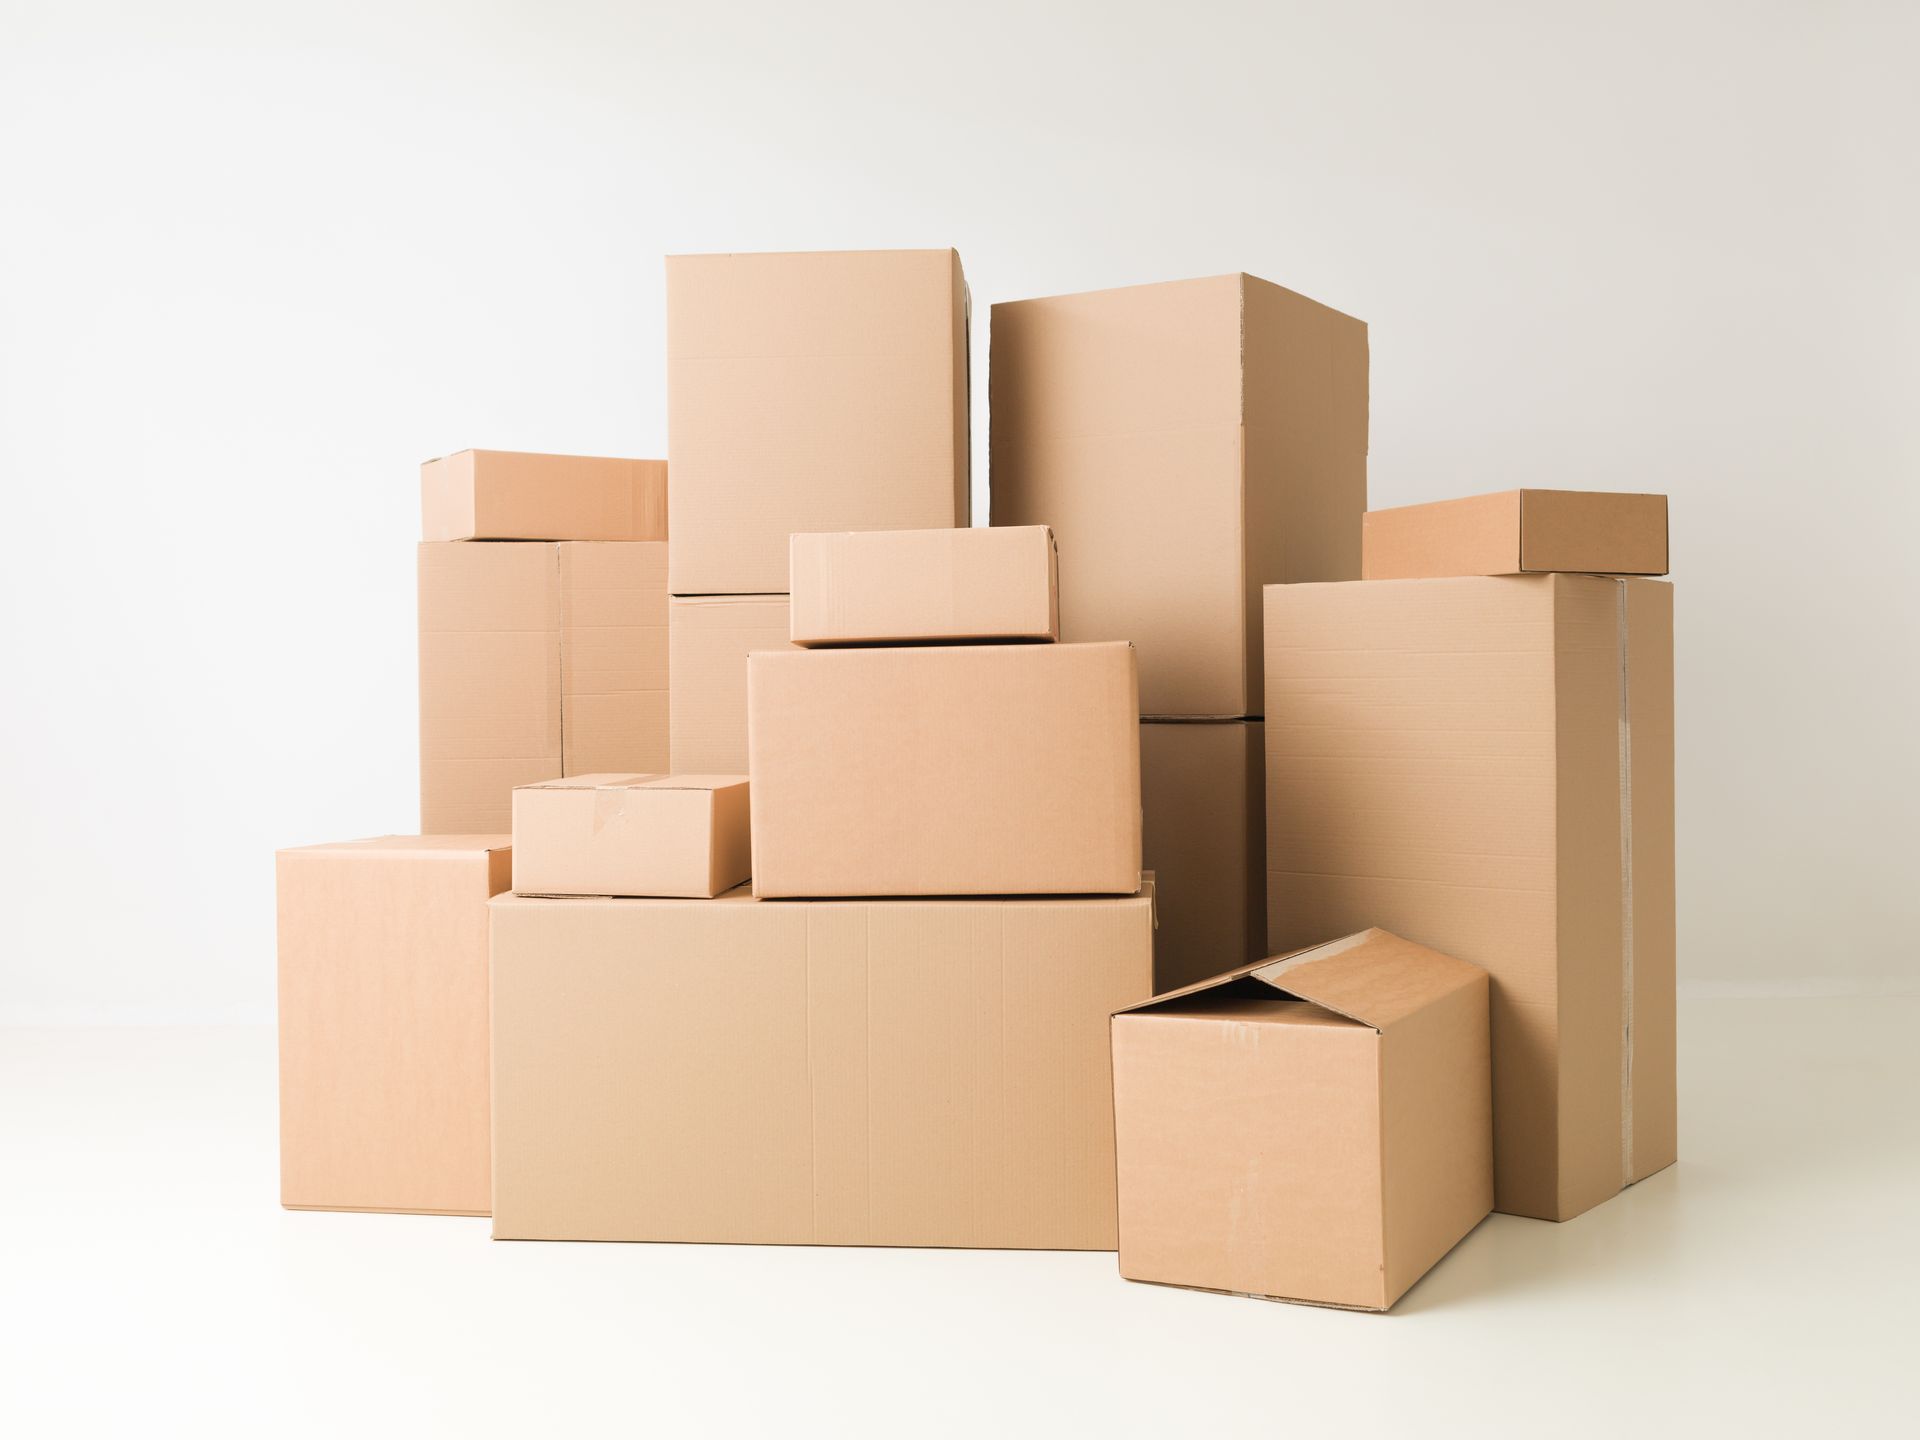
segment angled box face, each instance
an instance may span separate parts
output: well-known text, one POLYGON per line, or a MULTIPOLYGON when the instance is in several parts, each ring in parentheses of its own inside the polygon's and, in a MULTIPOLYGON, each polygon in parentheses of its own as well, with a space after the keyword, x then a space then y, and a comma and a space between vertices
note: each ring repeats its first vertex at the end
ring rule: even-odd
POLYGON ((1132 893, 1141 867, 1139 753, 1133 653, 1125 644, 840 649, 756 653, 749 661, 749 772, 753 779, 754 892, 766 896, 1132 893))
POLYGON ((672 597, 669 606, 671 677, 671 762, 675 773, 731 774, 747 772, 747 655, 758 650, 791 650, 789 597, 782 595, 672 597))
POLYGON ((563 774, 664 771, 669 763, 669 648, 665 545, 658 542, 569 544, 560 546, 563 774))
POLYGON ((1057 559, 1051 533, 1044 526, 795 534, 792 540, 792 642, 799 646, 1011 640, 1048 641, 1058 640, 1057 559))
POLYGON ((502 540, 664 541, 667 537, 666 461, 468 450, 422 464, 423 539, 427 541, 502 540))
POLYGON ((513 794, 514 832, 513 888, 521 894, 694 897, 708 899, 745 882, 750 875, 748 786, 746 776, 677 776, 608 774, 575 777, 518 788, 513 794))
POLYGON ((1655 494, 1521 490, 1370 512, 1364 517, 1364 577, 1374 579, 1559 572, 1623 575, 1664 575, 1668 568, 1667 497, 1655 494))
POLYGON ((667 259, 668 387, 673 594, 788 593, 788 543, 791 532, 965 526, 969 518, 967 296, 958 256, 949 250, 674 256, 667 259))

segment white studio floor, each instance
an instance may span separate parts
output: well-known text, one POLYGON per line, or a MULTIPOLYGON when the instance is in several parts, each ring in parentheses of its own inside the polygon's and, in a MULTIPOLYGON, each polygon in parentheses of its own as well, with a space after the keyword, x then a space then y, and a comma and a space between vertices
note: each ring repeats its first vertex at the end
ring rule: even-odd
POLYGON ((1110 1255, 490 1243, 485 1220, 282 1212, 276 1201, 274 1036, 268 1028, 0 1030, 0 1434, 500 1434, 800 1432, 1276 1433, 1318 1423, 1347 1434, 1656 1434, 1703 1426, 1717 1433, 1909 1432, 1920 1393, 1915 1288, 1920 1272, 1920 998, 1683 1000, 1682 1164, 1565 1226, 1494 1216, 1384 1318, 1122 1283, 1110 1255))

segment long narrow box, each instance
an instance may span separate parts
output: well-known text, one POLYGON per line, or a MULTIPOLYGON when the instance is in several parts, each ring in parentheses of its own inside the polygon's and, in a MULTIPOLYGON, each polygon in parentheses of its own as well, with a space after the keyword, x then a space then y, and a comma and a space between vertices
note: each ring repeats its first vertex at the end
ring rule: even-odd
POLYGON ((1668 509, 1665 495, 1527 489, 1367 512, 1363 527, 1363 576, 1371 579, 1558 572, 1654 576, 1668 572, 1668 509))
POLYGON ((397 836, 284 850, 277 855, 281 1195, 288 1208, 484 1214, 490 1209, 488 899, 509 886, 511 857, 507 835, 397 836))
POLYGON ((1087 1249, 1112 1249, 1116 1238, 1108 1014, 1151 994, 1152 901, 1149 885, 1139 895, 1106 899, 762 902, 740 893, 716 900, 543 900, 504 895, 492 905, 495 1238, 1087 1249))
POLYGON ((1374 924, 1483 967, 1492 975, 1496 1207, 1503 1212, 1560 1220, 1577 1215, 1676 1159, 1672 588, 1663 581, 1554 574, 1269 587, 1266 593, 1269 948, 1280 951, 1374 924))
POLYGON ((1142 867, 1137 695, 1132 647, 1114 644, 842 649, 755 653, 749 660, 749 768, 753 786, 754 889, 761 896, 1132 893, 1142 867))
POLYGON ((1058 640, 1057 555, 1051 532, 1044 526, 795 534, 792 538, 792 642, 799 646, 1011 640, 1048 641, 1058 640))
POLYGON ((496 540, 663 541, 667 539, 667 462, 477 450, 466 450, 422 464, 422 538, 427 541, 496 540))
POLYGON ((790 602, 786 595, 721 596, 672 597, 669 608, 671 697, 670 701, 671 763, 675 773, 732 774, 747 771, 747 656, 757 650, 789 650, 790 602))
POLYGON ((745 882, 749 876, 749 786, 745 775, 586 775, 519 787, 513 793, 513 888, 521 894, 691 897, 712 898, 745 882))
POLYGON ((992 524, 1050 524, 1066 558, 1061 577, 1062 638, 1071 641, 1125 639, 1139 649, 1142 713, 1150 717, 1239 718, 1261 713, 1260 592, 1265 583, 1358 579, 1368 440, 1368 340, 1364 323, 1250 275, 1230 276, 998 304, 992 312, 991 408, 992 524))

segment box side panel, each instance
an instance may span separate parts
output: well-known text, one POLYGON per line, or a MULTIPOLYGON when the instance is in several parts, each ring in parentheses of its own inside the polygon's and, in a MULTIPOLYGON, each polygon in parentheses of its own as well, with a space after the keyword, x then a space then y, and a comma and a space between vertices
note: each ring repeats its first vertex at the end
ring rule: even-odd
POLYGON ((421 468, 422 514, 422 541, 453 541, 471 538, 476 532, 475 495, 473 482, 475 452, 471 450, 425 462, 421 468))
POLYGON ((1524 570, 1521 553, 1521 492, 1508 492, 1367 512, 1363 525, 1363 572, 1366 579, 1384 579, 1513 574, 1524 570))
POLYGON ((472 534, 482 539, 571 541, 664 541, 666 537, 666 466, 664 461, 504 452, 475 452, 472 480, 476 520, 472 534))
POLYGON ((787 596, 674 597, 669 604, 671 771, 682 774, 744 774, 748 772, 746 656, 757 650, 792 650, 787 596))
POLYGON ((798 535, 793 540, 792 640, 800 645, 1053 638, 1056 630, 1051 540, 1042 527, 984 528, 798 535))
POLYGON ((1667 500, 1665 495, 1533 490, 1521 492, 1523 567, 1530 571, 1580 572, 1625 575, 1661 575, 1668 569, 1668 533, 1667 500))
POLYGON ((953 526, 964 528, 972 525, 971 490, 970 356, 971 338, 971 299, 958 250, 952 250, 951 255, 951 381, 953 480, 953 526))
POLYGON ((669 769, 669 657, 665 543, 653 542, 571 544, 561 547, 561 652, 563 775, 619 772, 658 773, 669 769))
POLYGON ((1630 1155, 1626 1162, 1626 1179, 1639 1180, 1673 1163, 1677 1157, 1676 1011, 1675 740, 1672 587, 1664 583, 1638 580, 1625 583, 1629 629, 1631 878, 1630 1155))

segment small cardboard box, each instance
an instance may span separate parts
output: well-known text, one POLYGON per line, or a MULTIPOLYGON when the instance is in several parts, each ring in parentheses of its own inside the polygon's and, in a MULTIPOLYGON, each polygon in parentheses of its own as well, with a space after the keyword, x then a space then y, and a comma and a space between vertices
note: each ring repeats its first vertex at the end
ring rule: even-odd
POLYGON ((667 539, 667 467, 665 461, 551 455, 478 450, 467 450, 422 464, 423 540, 662 541, 667 539))
POLYGON ((1132 647, 1114 644, 791 650, 755 653, 748 661, 749 771, 753 779, 754 893, 766 896, 1132 893, 1142 866, 1137 695, 1132 647))
POLYGON ((790 609, 787 595, 674 596, 669 603, 671 759, 675 773, 734 774, 747 772, 747 656, 756 650, 789 649, 790 609))
POLYGON ((507 835, 397 836, 284 850, 277 855, 281 1196, 288 1208, 484 1214, 490 1209, 488 899, 509 885, 511 857, 507 835))
POLYGON ((1051 533, 1045 526, 794 534, 792 538, 792 642, 801 646, 892 643, 1058 640, 1057 557, 1051 533))
POLYGON ((1487 976, 1478 968, 1376 929, 1278 959, 1259 962, 1115 1015, 1112 1026, 1121 1274, 1128 1279, 1366 1310, 1386 1310, 1491 1210, 1492 1198, 1487 976))
POLYGON ((749 788, 746 776, 587 775, 519 787, 513 793, 513 889, 521 894, 694 897, 711 899, 749 879, 749 788))
POLYGON ((1368 512, 1363 520, 1363 576, 1368 579, 1386 579, 1555 572, 1658 576, 1668 572, 1668 507, 1665 495, 1525 489, 1368 512))

